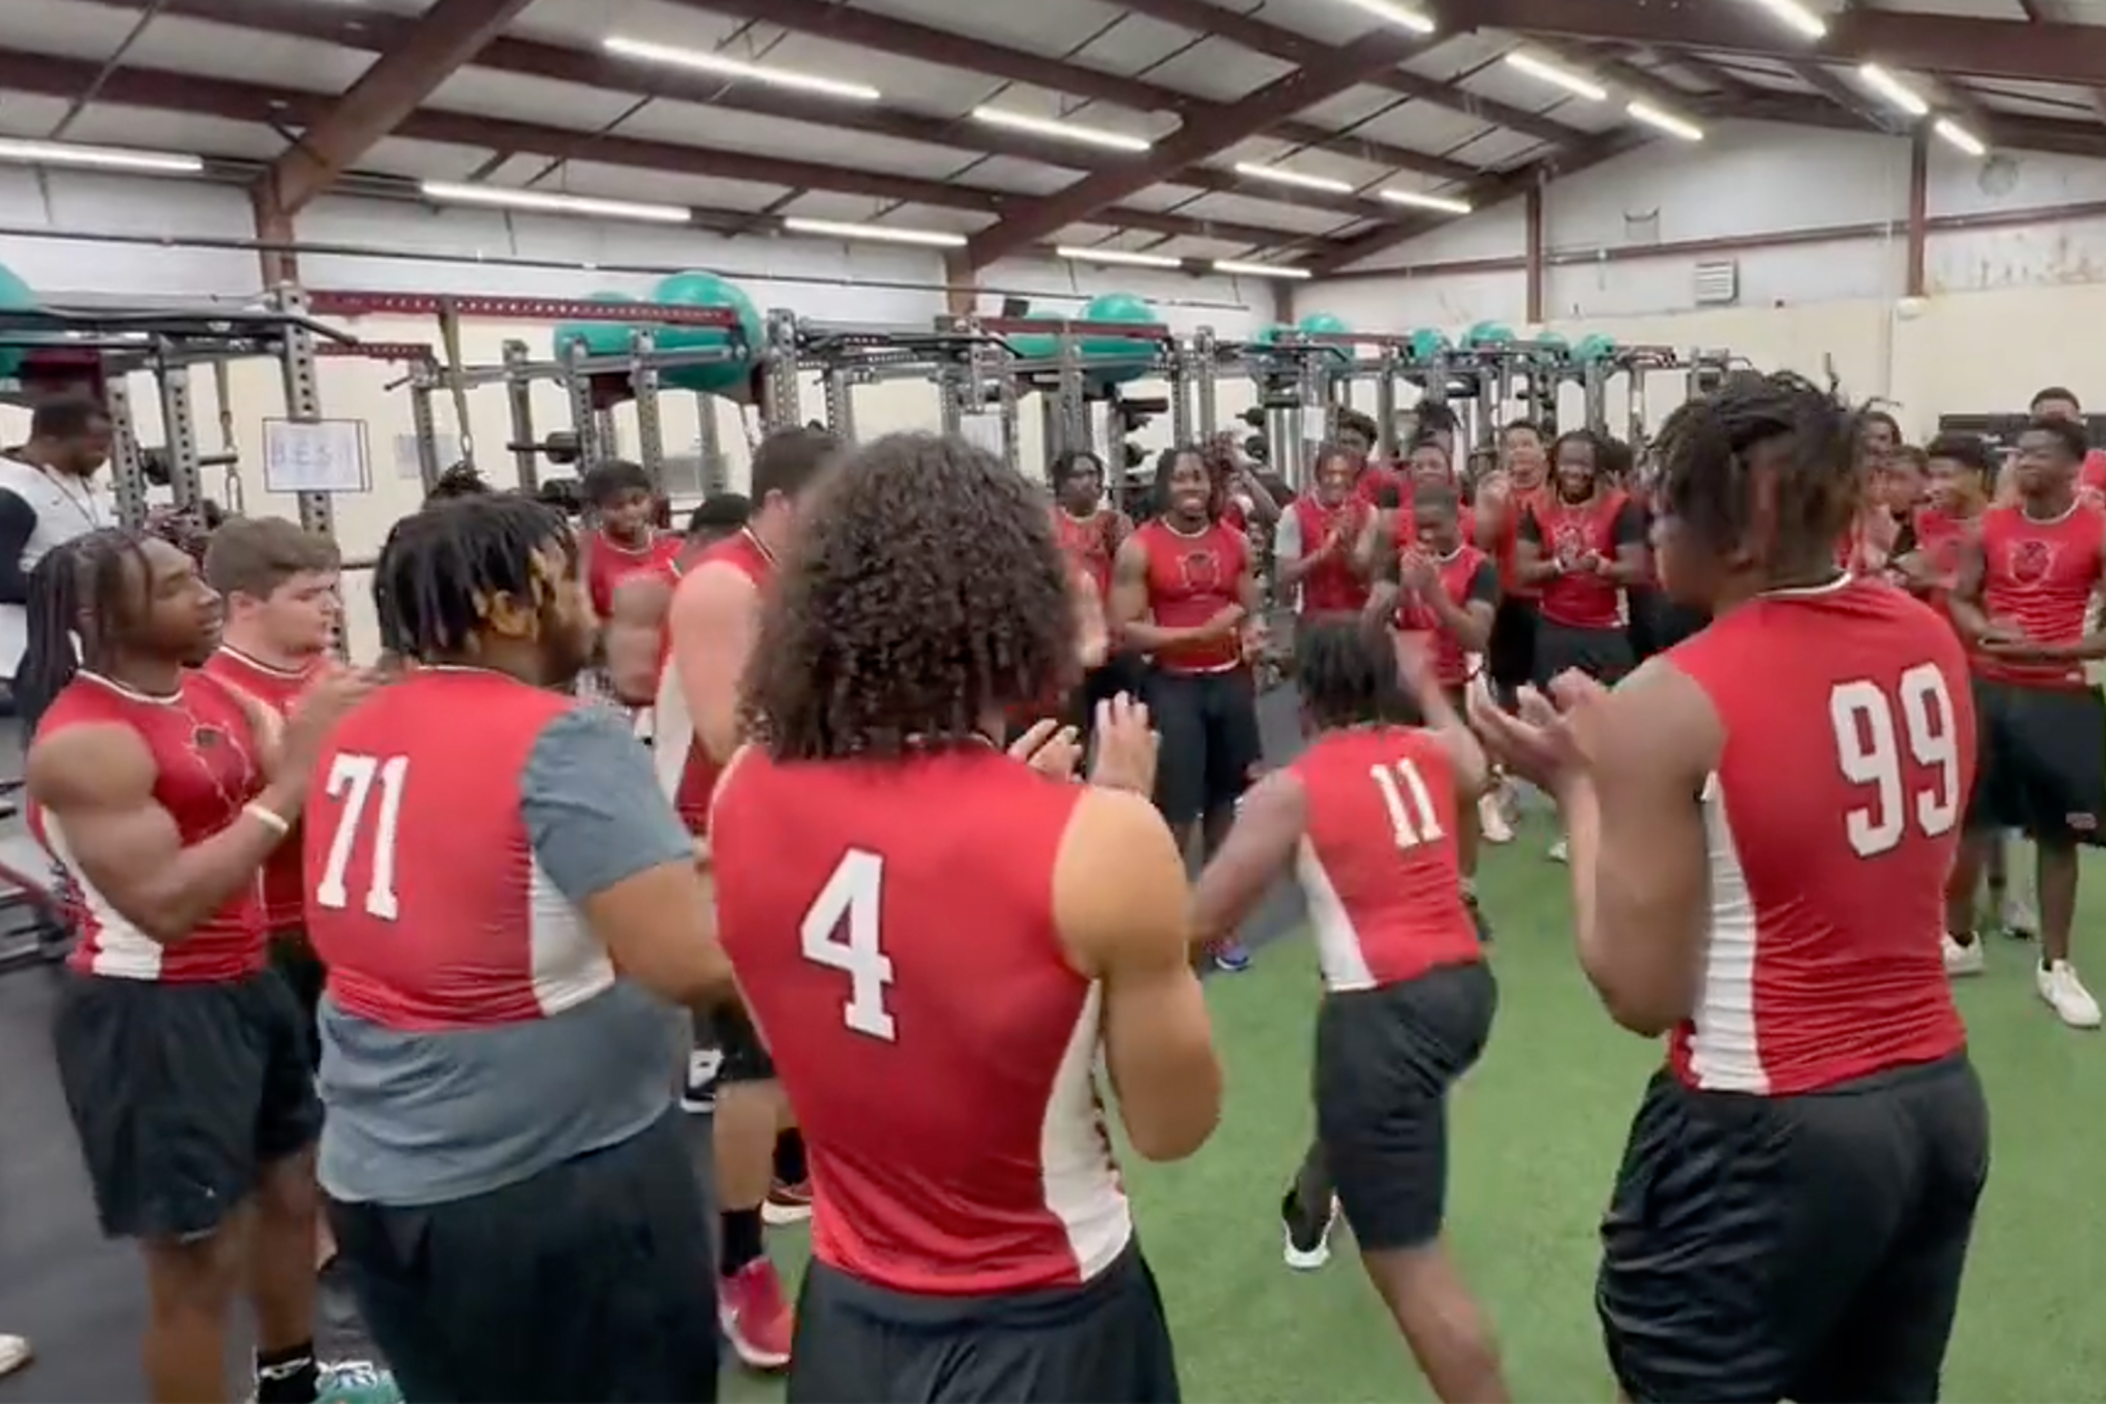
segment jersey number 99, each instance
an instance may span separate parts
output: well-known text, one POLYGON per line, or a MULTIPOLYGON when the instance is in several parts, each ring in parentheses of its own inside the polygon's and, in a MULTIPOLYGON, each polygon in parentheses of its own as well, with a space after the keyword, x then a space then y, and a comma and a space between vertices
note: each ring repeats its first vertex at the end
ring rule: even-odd
POLYGON ((1935 837, 1955 828, 1963 801, 1955 709, 1942 671, 1926 662, 1904 671, 1892 695, 1868 679, 1837 684, 1830 692, 1830 711, 1841 773, 1851 785, 1872 790, 1867 803, 1846 812, 1845 829, 1850 846, 1860 857, 1874 857, 1899 847, 1912 821, 1922 836, 1935 837), (1935 773, 1931 783, 1911 788, 1905 776, 1904 751, 1915 767, 1935 773))
POLYGON ((858 1033, 889 1042, 896 1038, 895 1021, 886 1007, 886 992, 893 979, 893 964, 881 948, 880 924, 883 860, 879 855, 859 849, 847 850, 808 909, 799 929, 804 958, 848 975, 850 991, 841 1011, 845 1026, 858 1033))

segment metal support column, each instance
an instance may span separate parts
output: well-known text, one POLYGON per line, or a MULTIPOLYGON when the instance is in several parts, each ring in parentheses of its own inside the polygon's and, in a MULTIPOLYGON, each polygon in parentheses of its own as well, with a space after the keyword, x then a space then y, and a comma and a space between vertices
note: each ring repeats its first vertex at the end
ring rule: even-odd
POLYGON ((1047 440, 1046 447, 1049 460, 1065 451, 1086 450, 1102 455, 1103 450, 1093 442, 1088 404, 1078 341, 1071 329, 1064 329, 1058 337, 1058 357, 1055 422, 1061 432, 1047 440))
POLYGON ((189 367, 183 364, 158 361, 155 367, 165 439, 170 485, 174 505, 180 510, 196 509, 202 497, 201 472, 193 411, 189 367))
POLYGON ((710 394, 698 392, 696 396, 698 418, 697 451, 700 462, 700 486, 706 498, 727 491, 729 487, 729 468, 722 447, 717 400, 710 394))
POLYGON ((845 443, 853 443, 856 436, 853 399, 853 380, 849 369, 837 366, 828 368, 824 373, 822 383, 823 389, 825 422, 835 438, 845 443))
MULTIPOLYGON (((318 423, 322 417, 317 378, 317 363, 313 333, 301 327, 289 327, 286 331, 281 360, 281 372, 288 420, 298 423, 318 423)), ((334 536, 333 500, 328 493, 302 492, 296 495, 299 524, 307 530, 334 536)), ((273 295, 276 310, 289 315, 304 315, 307 307, 305 293, 294 285, 283 285, 273 295)), ((345 645, 340 627, 336 641, 340 652, 345 645)))
POLYGON ((774 309, 767 314, 766 345, 763 351, 763 431, 770 432, 798 427, 803 421, 800 400, 798 330, 796 314, 786 309, 774 309))
POLYGON ((1193 355, 1189 343, 1174 339, 1169 348, 1169 393, 1173 444, 1186 445, 1197 441, 1193 431, 1192 395, 1190 385, 1193 355))
MULTIPOLYGON (((503 346, 503 363, 507 372, 505 383, 507 392, 512 444, 519 446, 513 450, 519 490, 530 494, 538 491, 540 479, 539 456, 532 446, 537 440, 530 381, 523 370, 532 358, 526 342, 508 339, 503 346)), ((465 438, 468 427, 464 424, 461 428, 465 438)))
POLYGON ((1393 463, 1402 462, 1409 447, 1400 441, 1397 431, 1398 410, 1396 393, 1399 355, 1396 346, 1384 345, 1378 357, 1375 384, 1375 417, 1377 421, 1378 441, 1375 447, 1378 455, 1393 463))
POLYGON ((1338 408, 1332 389, 1333 378, 1326 363, 1330 354, 1327 348, 1304 345, 1297 354, 1297 397, 1301 406, 1299 438, 1302 448, 1302 476, 1294 480, 1298 488, 1307 486, 1311 441, 1327 442, 1335 439, 1338 408))
POLYGON ((1185 443, 1210 440, 1219 428, 1217 382, 1219 365, 1217 340, 1213 329, 1202 326, 1196 332, 1190 345, 1190 369, 1194 406, 1194 437, 1185 443))
POLYGON ((630 374, 638 428, 638 460, 652 484, 654 491, 662 497, 667 490, 662 418, 659 405, 660 375, 652 361, 656 340, 649 328, 637 328, 631 334, 632 366, 630 374))
POLYGON ((137 435, 129 384, 123 374, 108 377, 105 387, 105 407, 111 422, 113 483, 120 525, 130 530, 143 528, 147 515, 146 490, 142 451, 137 435))
MULTIPOLYGON (((435 490, 445 467, 440 461, 432 385, 419 378, 412 381, 409 398, 419 477, 426 495, 435 490)), ((412 374, 421 377, 421 370, 413 370, 412 374)))
POLYGON ((570 342, 565 348, 566 372, 563 379, 573 430, 578 440, 577 472, 581 475, 604 456, 606 451, 602 440, 599 413, 594 406, 590 377, 579 368, 590 352, 582 340, 570 342))

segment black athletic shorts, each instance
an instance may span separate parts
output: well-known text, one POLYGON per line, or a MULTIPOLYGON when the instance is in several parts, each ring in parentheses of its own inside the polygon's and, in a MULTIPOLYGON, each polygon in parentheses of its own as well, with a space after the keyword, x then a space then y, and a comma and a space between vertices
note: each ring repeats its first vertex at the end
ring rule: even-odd
POLYGON ((114 1237, 190 1240, 207 1237, 255 1190, 263 1167, 310 1147, 322 1122, 306 1028, 293 992, 276 971, 267 969, 235 981, 176 983, 77 975, 67 976, 54 1029, 55 1052, 64 1093, 80 1142, 104 1234, 114 1237))
POLYGON ((1537 599, 1503 593, 1497 606, 1487 643, 1485 664, 1487 674, 1502 693, 1507 693, 1534 679, 1539 616, 1537 599))
POLYGON ((318 1070, 320 1053, 319 1040, 318 1005, 326 985, 326 969, 315 953, 303 930, 292 928, 273 933, 270 939, 270 964, 282 977, 291 991, 300 1010, 308 1044, 311 1069, 318 1070))
POLYGON ((1447 1170, 1446 1099, 1449 1087, 1476 1062, 1485 1046, 1497 1004, 1497 988, 1488 964, 1473 964, 1436 969, 1414 979, 1375 989, 1325 994, 1317 1016, 1313 1087, 1318 1133, 1340 1205, 1360 1247, 1370 1250, 1415 1248, 1434 1241, 1442 1231, 1447 1170))
POLYGON ((1980 739, 1976 780, 1968 811, 1969 829, 2019 829, 2035 839, 2106 845, 2106 707, 2097 688, 2032 687, 1977 678, 1974 688, 1980 739))
POLYGON ((1597 1304, 1610 1362, 1627 1397, 1639 1404, 1936 1400, 1975 1213, 1989 1164, 1988 1112, 1976 1073, 1963 1053, 1940 1062, 1886 1072, 1817 1094, 1775 1098, 1691 1090, 1662 1070, 1641 1100, 1603 1227, 1597 1304))
POLYGON ((1626 631, 1621 625, 1600 629, 1577 628, 1542 618, 1537 626, 1533 681, 1538 688, 1546 687, 1550 681, 1568 670, 1575 670, 1606 685, 1613 685, 1629 673, 1634 665, 1633 652, 1626 631))
POLYGON ((807 1267, 797 1307, 793 1354, 786 1393, 789 1404, 1151 1404, 1180 1399, 1172 1342, 1154 1277, 1136 1243, 1094 1279, 1082 1286, 976 1297, 919 1295, 877 1287, 814 1260, 807 1267))
POLYGON ((1092 730, 1097 703, 1110 700, 1123 692, 1145 702, 1147 671, 1144 661, 1137 655, 1129 653, 1113 653, 1098 667, 1087 671, 1072 695, 1066 720, 1086 733, 1092 730))
POLYGON ((327 1208, 357 1306, 406 1400, 522 1404, 526 1401, 704 1401, 717 1398, 718 1328, 712 1238, 713 1207, 691 1166, 678 1113, 670 1112, 636 1137, 563 1162, 499 1190, 432 1206, 400 1207, 330 1201, 327 1208))
POLYGON ((1253 678, 1246 668, 1187 674, 1157 669, 1150 680, 1147 698, 1159 742, 1155 801, 1166 820, 1174 825, 1186 824, 1233 805, 1247 788, 1262 756, 1253 678))
POLYGON ((732 1004, 717 1008, 711 1017, 717 1047, 723 1053, 717 1076, 718 1083, 725 1085, 768 1081, 776 1079, 776 1070, 763 1040, 742 1006, 732 1004))

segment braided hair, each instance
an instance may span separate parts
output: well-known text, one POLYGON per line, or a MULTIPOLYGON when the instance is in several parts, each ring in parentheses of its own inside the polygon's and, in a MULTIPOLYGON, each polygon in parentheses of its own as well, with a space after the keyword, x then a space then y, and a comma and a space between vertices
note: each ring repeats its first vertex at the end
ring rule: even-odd
POLYGON ((13 683, 13 692, 25 729, 32 732, 43 714, 83 667, 107 668, 110 650, 141 603, 139 592, 151 573, 142 535, 123 529, 106 527, 74 539, 48 552, 32 571, 28 584, 26 646, 13 683))
POLYGON ((1320 730, 1375 723, 1416 726, 1423 720, 1417 704, 1404 688, 1392 642, 1385 629, 1357 617, 1313 618, 1296 627, 1294 673, 1305 714, 1320 730))
POLYGON ((500 594, 527 601, 536 595, 535 557, 543 549, 557 545, 574 562, 577 544, 566 521, 552 508, 518 493, 502 492, 440 500, 399 521, 389 533, 375 566, 373 589, 383 647, 391 653, 430 664, 460 658, 486 619, 486 602, 500 594))

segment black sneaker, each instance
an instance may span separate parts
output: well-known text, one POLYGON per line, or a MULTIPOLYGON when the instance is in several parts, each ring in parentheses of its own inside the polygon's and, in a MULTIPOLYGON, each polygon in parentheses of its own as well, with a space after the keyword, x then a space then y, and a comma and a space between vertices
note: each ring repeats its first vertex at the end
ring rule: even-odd
POLYGON ((1330 1256, 1329 1239, 1339 1211, 1335 1196, 1330 1200, 1321 1216, 1306 1213, 1295 1188, 1290 1188, 1282 1198, 1283 1260, 1291 1270, 1311 1271, 1324 1267, 1330 1256))
POLYGON ((687 1073, 681 1099, 681 1109, 688 1114, 705 1115, 713 1113, 715 1106, 716 1085, 723 1060, 722 1050, 715 1048, 696 1048, 689 1055, 687 1073))

